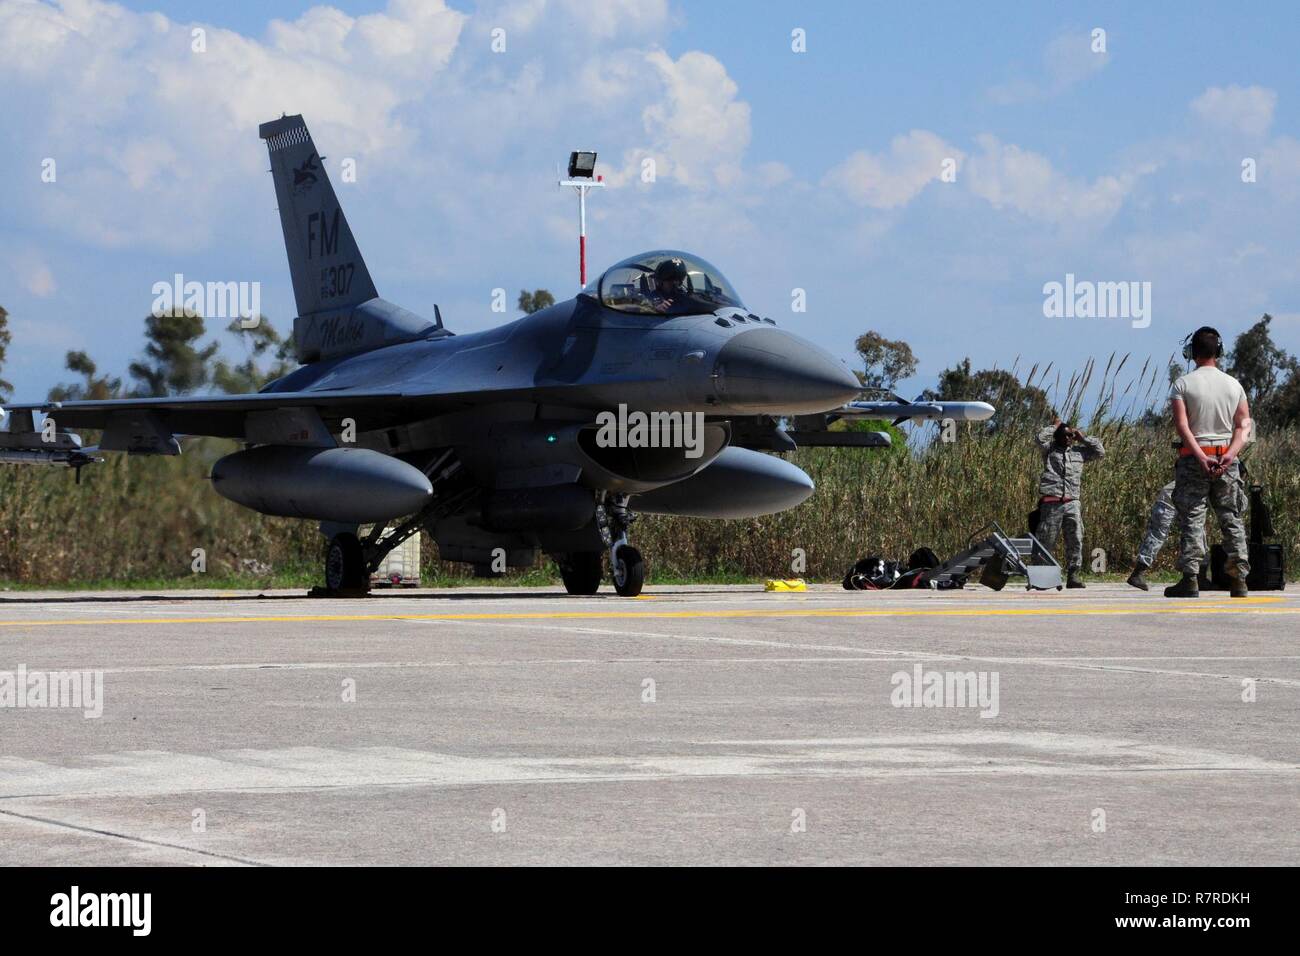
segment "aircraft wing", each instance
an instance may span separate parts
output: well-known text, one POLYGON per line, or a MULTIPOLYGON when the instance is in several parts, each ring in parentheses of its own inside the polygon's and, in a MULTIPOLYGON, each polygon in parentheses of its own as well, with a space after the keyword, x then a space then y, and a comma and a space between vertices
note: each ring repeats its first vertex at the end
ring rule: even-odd
POLYGON ((410 420, 425 412, 421 396, 407 396, 399 391, 319 391, 267 392, 244 395, 148 398, 8 404, 4 406, 0 445, 0 462, 84 465, 89 452, 99 450, 171 455, 181 452, 177 436, 199 435, 281 443, 332 444, 326 421, 336 424, 346 416, 356 417, 362 430, 410 420), (81 449, 81 439, 68 428, 103 430, 103 436, 97 449, 81 449), (45 416, 38 429, 36 412, 45 416))
POLYGON ((38 411, 55 419, 59 426, 105 429, 116 416, 149 414, 176 426, 175 433, 239 437, 241 431, 230 431, 230 423, 250 413, 283 407, 331 409, 354 407, 369 407, 379 403, 403 399, 401 391, 361 392, 341 391, 266 392, 243 395, 143 398, 10 404, 3 406, 9 412, 38 411))
POLYGON ((6 404, 0 410, 0 462, 66 464, 67 453, 81 449, 81 438, 65 429, 101 429, 104 434, 96 450, 169 455, 180 454, 179 436, 207 436, 237 439, 252 443, 334 445, 331 433, 339 431, 344 418, 354 418, 358 432, 393 427, 479 404, 515 401, 539 402, 563 400, 573 394, 566 386, 532 386, 456 392, 343 389, 265 392, 249 394, 6 404), (46 419, 37 428, 35 414, 40 413, 46 419))

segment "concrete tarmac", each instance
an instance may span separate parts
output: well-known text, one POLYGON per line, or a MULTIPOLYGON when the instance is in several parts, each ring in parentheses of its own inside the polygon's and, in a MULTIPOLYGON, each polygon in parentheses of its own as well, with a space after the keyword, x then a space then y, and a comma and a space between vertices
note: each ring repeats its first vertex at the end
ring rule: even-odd
POLYGON ((308 599, 297 592, 9 593, 0 598, 0 864, 260 864, 1296 864, 1300 847, 1300 599, 1294 591, 1176 602, 1116 585, 1030 594, 1012 584, 1004 592, 852 592, 817 586, 805 594, 769 594, 756 587, 651 587, 641 599, 571 598, 556 590, 494 588, 382 592, 361 600, 308 599), (58 708, 35 692, 49 673, 77 670, 103 696, 58 708))

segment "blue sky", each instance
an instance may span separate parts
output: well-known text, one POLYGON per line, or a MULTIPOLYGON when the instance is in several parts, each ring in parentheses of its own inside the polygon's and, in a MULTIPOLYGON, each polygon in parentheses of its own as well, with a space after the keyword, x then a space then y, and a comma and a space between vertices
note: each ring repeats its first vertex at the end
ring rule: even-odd
POLYGON ((0 2, 0 206, 0 304, 9 309, 14 339, 4 373, 20 398, 39 398, 61 379, 64 352, 83 347, 107 370, 122 372, 138 351, 153 284, 178 272, 198 281, 261 281, 264 313, 284 329, 295 312, 258 121, 302 111, 324 156, 381 295, 422 313, 438 302, 450 328, 476 330, 510 318, 490 311, 492 289, 575 289, 574 199, 553 186, 555 167, 573 146, 597 147, 610 187, 591 201, 589 242, 594 270, 642 249, 673 245, 697 252, 721 267, 751 307, 848 358, 855 336, 869 328, 909 341, 922 362, 912 392, 967 354, 979 366, 1054 362, 1068 369, 1115 351, 1164 362, 1188 329, 1210 322, 1231 338, 1268 310, 1279 343, 1300 353, 1300 146, 1298 129, 1300 21, 1289 4, 1050 4, 668 3, 661 0, 337 3, 0 2), (1043 317, 1043 286, 1068 274, 1096 282, 1151 282, 1151 322, 1043 317), (336 163, 356 158, 358 182, 340 185, 336 163), (207 28, 205 52, 191 51, 192 26, 207 28), (57 160, 57 182, 41 182, 41 161, 57 160), (791 312, 792 289, 806 290, 807 312, 791 312), (1242 159, 1256 162, 1256 182, 1241 182, 1242 159), (806 31, 806 52, 791 51, 793 29, 806 31), (656 162, 655 182, 639 181, 644 159, 656 162), (490 50, 494 28, 505 29, 506 51, 490 50), (955 182, 939 178, 944 159, 955 161, 955 182), (1105 52, 1093 51, 1095 28, 1105 29, 1105 52))

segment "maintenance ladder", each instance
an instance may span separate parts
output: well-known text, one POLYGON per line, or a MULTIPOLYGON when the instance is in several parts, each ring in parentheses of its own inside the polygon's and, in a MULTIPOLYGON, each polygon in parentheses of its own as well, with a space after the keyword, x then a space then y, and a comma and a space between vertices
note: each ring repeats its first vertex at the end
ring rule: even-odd
POLYGON ((1010 537, 997 523, 993 522, 976 532, 972 539, 987 531, 991 532, 986 537, 968 547, 926 574, 926 579, 932 589, 963 587, 967 577, 976 569, 982 567, 981 582, 994 590, 1002 590, 1010 575, 1021 575, 1027 579, 1026 589, 1061 589, 1063 585, 1060 567, 1052 555, 1034 535, 1028 533, 1023 537, 1010 537))

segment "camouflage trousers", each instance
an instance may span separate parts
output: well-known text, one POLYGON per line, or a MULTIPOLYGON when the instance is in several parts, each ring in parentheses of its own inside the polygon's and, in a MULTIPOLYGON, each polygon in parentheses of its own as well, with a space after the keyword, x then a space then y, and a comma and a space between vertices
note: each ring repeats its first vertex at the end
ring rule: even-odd
POLYGON ((1239 463, 1235 462, 1222 476, 1212 477, 1205 474, 1195 457, 1179 457, 1175 470, 1175 486, 1172 499, 1176 508, 1181 537, 1177 568, 1185 574, 1197 574, 1206 554, 1205 529, 1207 505, 1213 508, 1221 530, 1225 549, 1228 556, 1228 573, 1244 579, 1250 570, 1243 512, 1247 500, 1239 463))
POLYGON ((1067 569, 1081 569, 1083 557, 1083 536, 1084 532, 1080 501, 1074 500, 1068 502, 1052 504, 1043 502, 1039 506, 1039 522, 1036 537, 1049 552, 1053 552, 1058 538, 1064 530, 1067 569))
MULTIPOLYGON (((1149 568, 1153 566, 1158 555, 1174 525, 1177 515, 1177 509, 1173 501, 1173 493, 1177 483, 1172 481, 1162 487, 1151 508, 1145 533, 1137 553, 1138 562, 1149 568)), ((1205 550, 1204 539, 1202 535, 1202 549, 1205 550)))

